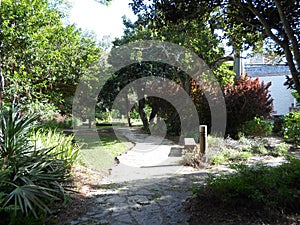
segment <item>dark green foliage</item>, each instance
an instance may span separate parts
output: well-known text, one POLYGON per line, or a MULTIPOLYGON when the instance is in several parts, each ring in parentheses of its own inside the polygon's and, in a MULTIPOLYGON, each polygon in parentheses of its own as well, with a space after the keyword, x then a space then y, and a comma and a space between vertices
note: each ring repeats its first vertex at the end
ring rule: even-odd
MULTIPOLYGON (((223 31, 234 51, 237 53, 246 49, 262 50, 262 43, 266 44, 265 51, 277 55, 285 55, 292 77, 287 77, 286 85, 300 93, 300 83, 299 78, 300 58, 299 43, 300 34, 299 30, 300 20, 300 2, 296 0, 282 1, 278 0, 274 1, 254 0, 250 1, 240 0, 192 0, 188 1, 176 0, 154 0, 150 2, 145 0, 135 0, 131 3, 134 13, 141 18, 147 17, 152 19, 157 26, 161 26, 173 24, 182 26, 182 22, 188 21, 187 24, 193 24, 189 21, 194 21, 199 24, 207 24, 213 31, 218 29, 223 31)), ((184 28, 178 32, 182 35, 175 35, 190 37, 184 28)))
MULTIPOLYGON (((224 84, 232 81, 233 73, 223 63, 226 61, 231 61, 233 57, 224 57, 225 51, 224 46, 220 45, 221 38, 215 31, 215 25, 209 26, 206 21, 192 20, 185 20, 178 23, 169 23, 165 18, 158 8, 150 8, 152 3, 143 5, 143 1, 136 2, 134 1, 131 5, 134 12, 139 18, 134 24, 129 21, 124 21, 125 29, 123 37, 114 41, 114 47, 112 50, 109 60, 113 65, 129 60, 120 58, 119 54, 114 54, 114 49, 119 50, 122 45, 135 42, 141 40, 150 40, 165 41, 177 44, 190 50, 204 60, 208 67, 214 71, 216 78, 224 84), (145 10, 150 13, 142 11, 145 10)), ((101 92, 98 100, 100 109, 105 108, 110 108, 115 97, 122 88, 127 84, 141 77, 156 76, 169 79, 190 94, 190 87, 191 77, 179 68, 158 62, 152 61, 143 62, 143 56, 136 55, 135 57, 141 62, 132 64, 118 71, 112 79, 108 80, 101 92)), ((154 106, 152 115, 159 115, 166 121, 169 133, 180 134, 180 123, 178 114, 174 108, 170 106, 170 110, 166 110, 170 105, 165 101, 158 98, 148 99, 150 107, 154 106), (155 107, 160 105, 165 104, 161 107, 155 107)), ((185 54, 175 56, 171 49, 169 53, 164 46, 160 51, 167 58, 174 57, 174 63, 178 60, 182 62, 185 57, 185 54)), ((216 17, 215 10, 202 10, 207 18, 216 17)), ((150 121, 141 113, 139 113, 145 127, 148 127, 150 121)), ((138 103, 140 109, 146 105, 140 100, 138 103)), ((162 90, 162 94, 168 94, 168 90, 162 90)), ((186 57, 185 61, 190 63, 190 59, 186 57)), ((139 96, 143 96, 143 93, 135 93, 139 96)), ((126 106, 126 102, 122 105, 126 106)), ((210 120, 210 117, 205 120, 210 120)))
POLYGON ((300 143, 300 112, 290 112, 285 116, 282 129, 283 129, 283 134, 285 139, 290 142, 298 144, 300 143))
POLYGON ((207 185, 197 189, 195 192, 199 197, 204 196, 220 204, 227 204, 232 206, 237 205, 241 207, 247 205, 261 205, 282 210, 286 210, 299 211, 299 205, 300 195, 299 191, 300 187, 300 159, 291 159, 290 161, 277 167, 272 167, 264 165, 256 165, 251 167, 244 165, 238 165, 234 167, 237 171, 236 173, 229 175, 225 175, 217 177, 213 176, 209 177, 207 185))
MULTIPOLYGON (((209 104, 205 95, 205 91, 203 90, 198 82, 193 81, 191 84, 191 98, 192 98, 197 110, 200 124, 204 124, 208 126, 208 132, 210 132, 211 122, 211 113, 210 109, 209 104)), ((206 89, 206 93, 212 93, 215 91, 206 89)), ((209 84, 209 83, 207 85, 203 85, 201 86, 207 88, 211 86, 209 84)))
POLYGON ((55 1, 41 0, 37 1, 25 0, 13 1, 15 0, 2 0, 0 7, 0 70, 3 75, 5 83, 2 95, 3 101, 9 102, 14 100, 21 104, 27 105, 32 102, 50 102, 60 106, 60 109, 67 113, 71 112, 69 102, 74 94, 79 78, 91 73, 90 69, 93 64, 98 63, 101 50, 91 36, 84 35, 81 31, 76 29, 74 25, 66 25, 63 21, 63 15, 65 14, 59 6, 65 1, 55 1), (54 6, 57 3, 58 7, 54 6))
MULTIPOLYGON (((73 121, 71 117, 67 117, 61 120, 57 120, 56 118, 51 120, 51 119, 42 120, 40 123, 43 128, 56 129, 72 129, 73 127, 73 121)), ((75 121, 76 123, 76 120, 75 121)))
POLYGON ((274 116, 273 121, 274 119, 274 125, 273 132, 277 134, 282 135, 282 128, 284 120, 285 117, 283 116, 276 116, 278 115, 274 116))
POLYGON ((236 137, 238 132, 246 121, 250 121, 256 117, 261 117, 268 118, 273 109, 273 100, 270 95, 268 89, 272 83, 265 84, 264 82, 260 82, 258 78, 254 79, 249 78, 248 76, 244 76, 237 80, 234 85, 228 85, 224 87, 224 92, 227 110, 227 134, 231 135, 232 137, 236 137))
POLYGON ((9 219, 12 224, 15 219, 24 217, 28 218, 32 217, 39 218, 50 210, 48 207, 51 202, 65 198, 63 184, 67 182, 69 178, 70 165, 70 161, 60 158, 61 154, 54 151, 55 146, 42 146, 40 149, 35 141, 30 139, 30 134, 36 126, 36 121, 39 115, 34 115, 26 114, 17 108, 13 107, 7 110, 2 110, 1 119, 0 156, 0 193, 4 193, 2 197, 3 199, 0 208, 9 219), (13 211, 5 212, 6 207, 13 207, 13 211))
POLYGON ((244 125, 242 129, 243 134, 244 134, 247 136, 261 136, 259 137, 267 136, 271 134, 272 134, 273 127, 274 127, 272 123, 268 121, 263 118, 259 117, 255 117, 253 120, 247 121, 244 125))

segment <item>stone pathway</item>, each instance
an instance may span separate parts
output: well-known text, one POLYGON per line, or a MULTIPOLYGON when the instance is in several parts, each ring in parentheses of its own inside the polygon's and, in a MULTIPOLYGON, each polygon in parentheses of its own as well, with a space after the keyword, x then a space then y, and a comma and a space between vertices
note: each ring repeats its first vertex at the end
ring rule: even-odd
POLYGON ((126 154, 118 157, 121 163, 111 169, 111 175, 102 181, 103 189, 95 189, 90 194, 94 202, 94 206, 83 216, 70 223, 73 225, 102 225, 106 224, 115 225, 153 225, 188 224, 188 216, 184 211, 184 207, 182 203, 191 195, 191 188, 196 185, 204 182, 204 179, 207 175, 207 171, 195 170, 189 167, 184 167, 180 165, 181 157, 175 157, 180 147, 169 141, 163 140, 159 137, 149 136, 125 129, 118 131, 136 145, 126 154))

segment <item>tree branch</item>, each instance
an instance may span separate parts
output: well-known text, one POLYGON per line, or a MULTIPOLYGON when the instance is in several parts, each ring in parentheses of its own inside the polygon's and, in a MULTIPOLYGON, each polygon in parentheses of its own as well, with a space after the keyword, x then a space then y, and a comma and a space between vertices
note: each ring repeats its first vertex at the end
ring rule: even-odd
POLYGON ((284 47, 284 42, 282 41, 272 32, 271 27, 263 15, 253 6, 251 2, 247 1, 249 2, 247 3, 250 11, 256 16, 257 16, 265 29, 266 34, 271 38, 278 44, 283 47, 284 47))
POLYGON ((286 16, 283 10, 279 0, 275 0, 275 2, 279 15, 284 27, 285 32, 286 32, 288 38, 291 40, 294 53, 294 56, 298 66, 300 67, 300 56, 299 45, 296 37, 295 36, 293 29, 292 29, 290 24, 286 17, 286 16))
POLYGON ((225 56, 227 57, 223 57, 219 58, 210 64, 210 66, 209 66, 211 69, 214 68, 220 64, 224 62, 230 61, 234 61, 234 57, 232 56, 225 56))

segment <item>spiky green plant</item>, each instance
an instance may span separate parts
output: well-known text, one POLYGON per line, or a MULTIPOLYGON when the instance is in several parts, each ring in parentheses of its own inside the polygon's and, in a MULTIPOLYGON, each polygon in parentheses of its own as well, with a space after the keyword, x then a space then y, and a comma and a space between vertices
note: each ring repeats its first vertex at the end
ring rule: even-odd
POLYGON ((51 153, 55 155, 57 159, 63 160, 71 167, 75 163, 79 156, 79 147, 77 143, 74 143, 74 136, 72 135, 66 135, 60 131, 56 129, 47 128, 43 128, 37 130, 32 133, 32 137, 31 138, 37 148, 42 148, 46 146, 52 149, 51 153))
POLYGON ((24 216, 32 215, 37 218, 42 214, 49 211, 48 205, 52 201, 62 199, 64 192, 63 185, 68 179, 69 163, 66 163, 66 160, 57 157, 58 153, 52 151, 54 147, 49 147, 37 148, 30 138, 30 134, 36 126, 38 115, 26 114, 16 107, 13 107, 5 111, 3 109, 0 118, 1 125, 0 146, 0 190, 3 194, 3 201, 0 206, 2 208, 9 206, 14 206, 14 213, 8 215, 15 217, 20 215, 24 216))

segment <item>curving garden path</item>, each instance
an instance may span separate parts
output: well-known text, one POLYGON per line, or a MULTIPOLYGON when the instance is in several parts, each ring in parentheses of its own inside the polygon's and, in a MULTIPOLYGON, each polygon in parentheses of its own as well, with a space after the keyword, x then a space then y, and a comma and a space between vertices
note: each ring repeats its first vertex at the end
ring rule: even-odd
POLYGON ((87 211, 85 215, 71 222, 72 225, 98 225, 102 224, 121 225, 148 225, 188 224, 189 216, 185 213, 183 203, 191 194, 191 188, 196 185, 204 182, 208 172, 204 170, 195 170, 189 167, 183 167, 180 163, 181 158, 177 154, 179 146, 167 140, 161 140, 160 137, 150 136, 139 133, 135 130, 124 129, 118 131, 136 145, 132 149, 118 158, 120 163, 112 168, 111 174, 102 181, 102 189, 97 188, 91 191, 89 195, 93 200, 93 206, 87 211))

